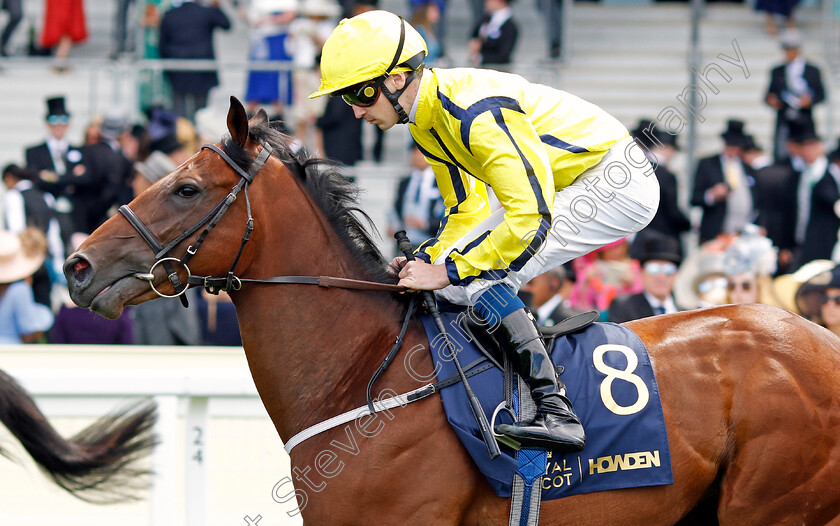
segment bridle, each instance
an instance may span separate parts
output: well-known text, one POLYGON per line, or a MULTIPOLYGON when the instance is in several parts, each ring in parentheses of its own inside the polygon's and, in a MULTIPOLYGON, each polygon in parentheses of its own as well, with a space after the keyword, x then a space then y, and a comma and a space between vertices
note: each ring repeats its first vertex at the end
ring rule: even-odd
POLYGON ((405 291, 405 287, 368 281, 324 276, 279 276, 257 279, 239 278, 233 272, 255 227, 248 192, 248 187, 273 152, 269 145, 261 143, 262 149, 252 163, 248 171, 243 170, 223 149, 213 144, 206 144, 201 148, 214 151, 240 176, 240 180, 222 200, 184 232, 164 246, 131 209, 128 205, 122 205, 118 210, 155 252, 155 261, 148 273, 136 273, 135 277, 148 282, 155 293, 162 297, 172 298, 179 297, 184 307, 188 305, 184 292, 191 286, 202 286, 209 292, 215 294, 240 290, 244 283, 304 284, 361 290, 405 291), (192 275, 187 264, 196 253, 208 234, 217 224, 243 190, 246 203, 247 221, 239 249, 225 277, 198 276, 192 275), (175 294, 163 294, 154 285, 154 270, 159 265, 163 267, 169 281, 174 286, 175 294), (169 255, 170 251, 203 228, 205 228, 188 247, 180 259, 169 255), (173 262, 183 267, 187 273, 186 285, 181 281, 173 266, 173 262))
MULTIPOLYGON (((191 285, 203 286, 210 293, 241 290, 243 283, 301 284, 359 290, 402 292, 406 291, 405 287, 368 281, 326 276, 280 276, 258 279, 240 278, 234 275, 234 270, 253 231, 254 225, 248 193, 248 186, 273 152, 268 145, 261 143, 262 149, 247 172, 237 165, 223 149, 213 144, 202 145, 202 150, 209 149, 215 152, 240 176, 240 180, 222 200, 187 230, 164 246, 127 205, 122 205, 118 210, 154 251, 156 260, 148 272, 135 274, 136 278, 148 281, 153 291, 162 297, 178 297, 185 308, 189 304, 184 294, 191 285), (193 276, 186 264, 197 252, 204 239, 234 202, 239 192, 244 190, 248 220, 238 251, 225 277, 193 276), (154 285, 154 269, 161 264, 175 290, 173 295, 162 294, 154 285), (203 228, 202 231, 180 259, 167 255, 172 249, 203 228), (187 284, 182 283, 172 265, 173 261, 179 263, 187 271, 187 284)), ((398 335, 385 359, 369 381, 366 394, 369 409, 374 412, 374 405, 371 394, 374 383, 384 373, 402 346, 407 329, 415 309, 416 294, 412 294, 398 335)), ((408 403, 424 398, 436 392, 433 384, 398 397, 401 402, 408 403)), ((331 427, 328 422, 326 428, 323 423, 315 427, 315 434, 331 427)), ((297 443, 306 439, 309 435, 302 436, 298 434, 294 437, 297 443)), ((380 407, 391 407, 380 402, 380 407)), ((311 427, 306 433, 313 434, 311 427)))

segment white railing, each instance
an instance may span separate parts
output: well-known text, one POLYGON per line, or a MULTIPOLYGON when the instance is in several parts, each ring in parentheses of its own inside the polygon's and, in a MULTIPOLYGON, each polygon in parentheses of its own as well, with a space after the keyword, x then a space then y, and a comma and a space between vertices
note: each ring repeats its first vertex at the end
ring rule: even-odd
MULTIPOLYGON (((291 517, 288 503, 283 507, 272 499, 274 485, 289 474, 289 460, 257 394, 241 348, 110 346, 30 346, 0 347, 0 368, 16 378, 30 393, 51 422, 70 418, 77 429, 130 399, 153 398, 159 407, 156 431, 160 441, 151 458, 152 486, 139 505, 130 505, 125 510, 133 510, 121 524, 161 526, 202 526, 218 524, 253 524, 259 514, 267 524, 300 524, 299 517, 291 517), (237 463, 236 458, 253 451, 264 451, 264 460, 237 463)), ((31 517, 44 517, 44 524, 54 524, 57 516, 63 524, 114 524, 109 518, 97 521, 103 506, 86 506, 52 488, 48 490, 66 510, 38 506, 37 495, 4 502, 4 498, 16 491, 4 464, 0 481, 0 524, 16 524, 31 517)), ((47 489, 47 480, 26 465, 30 482, 47 489)), ((2 446, 7 450, 11 442, 3 437, 2 446)), ((14 453, 17 460, 24 460, 23 451, 14 453)), ((74 433, 59 429, 63 437, 74 433)))

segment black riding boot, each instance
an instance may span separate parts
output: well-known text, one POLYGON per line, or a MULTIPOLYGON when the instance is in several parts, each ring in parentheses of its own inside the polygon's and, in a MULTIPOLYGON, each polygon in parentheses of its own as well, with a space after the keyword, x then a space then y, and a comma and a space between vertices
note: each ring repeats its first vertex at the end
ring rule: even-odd
POLYGON ((494 427, 497 433, 506 435, 518 441, 525 447, 537 447, 559 451, 574 452, 582 450, 585 444, 585 435, 584 430, 569 400, 560 392, 563 385, 557 377, 554 366, 543 344, 536 326, 528 312, 523 308, 513 312, 504 318, 495 332, 505 351, 511 359, 517 371, 528 384, 537 407, 536 417, 530 422, 521 422, 513 425, 503 424, 494 427))

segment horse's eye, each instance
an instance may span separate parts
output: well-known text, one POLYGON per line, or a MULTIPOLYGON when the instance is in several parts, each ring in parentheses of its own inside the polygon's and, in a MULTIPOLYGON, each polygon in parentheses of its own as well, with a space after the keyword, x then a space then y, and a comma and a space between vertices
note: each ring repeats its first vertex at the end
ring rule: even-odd
POLYGON ((193 197, 199 193, 199 190, 195 186, 189 185, 183 185, 176 190, 176 195, 185 198, 189 198, 193 197))

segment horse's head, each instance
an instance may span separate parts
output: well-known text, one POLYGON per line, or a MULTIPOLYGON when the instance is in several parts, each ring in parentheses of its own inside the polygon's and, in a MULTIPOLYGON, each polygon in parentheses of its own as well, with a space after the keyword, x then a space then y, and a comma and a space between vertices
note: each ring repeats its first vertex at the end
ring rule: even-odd
MULTIPOLYGON (((269 149, 251 136, 249 128, 267 122, 265 112, 261 111, 249 122, 245 110, 239 101, 232 97, 227 120, 230 139, 203 149, 140 195, 94 232, 64 264, 71 297, 75 303, 110 318, 118 317, 126 305, 138 304, 158 297, 158 293, 174 295, 187 278, 187 267, 198 268, 207 275, 225 275, 240 245, 248 215, 243 197, 248 191, 240 192, 268 158, 269 149), (203 233, 211 224, 212 232, 205 240, 203 233)), ((247 264, 249 253, 246 249, 239 262, 239 268, 247 264)))

